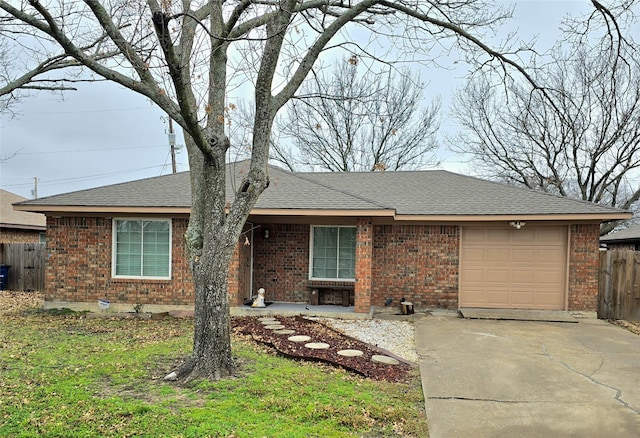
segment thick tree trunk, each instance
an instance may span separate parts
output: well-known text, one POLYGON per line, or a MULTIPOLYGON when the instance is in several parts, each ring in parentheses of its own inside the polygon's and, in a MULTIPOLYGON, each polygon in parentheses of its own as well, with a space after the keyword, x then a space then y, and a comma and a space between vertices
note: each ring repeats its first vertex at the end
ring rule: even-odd
POLYGON ((225 169, 224 154, 216 159, 204 157, 189 138, 185 139, 190 152, 192 199, 192 209, 186 239, 192 266, 193 279, 195 287, 194 340, 193 352, 189 360, 169 375, 166 379, 179 379, 185 382, 200 378, 217 380, 235 374, 235 366, 231 351, 229 302, 227 289, 229 265, 233 256, 240 232, 228 227, 225 211, 225 169))

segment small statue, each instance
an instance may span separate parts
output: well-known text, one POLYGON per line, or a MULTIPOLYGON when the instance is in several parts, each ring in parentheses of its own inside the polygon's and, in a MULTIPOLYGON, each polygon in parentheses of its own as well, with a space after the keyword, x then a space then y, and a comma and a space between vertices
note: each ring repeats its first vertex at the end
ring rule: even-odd
POLYGON ((252 306, 253 307, 260 308, 265 307, 264 297, 265 293, 265 289, 261 287, 258 291, 258 295, 254 300, 252 306))

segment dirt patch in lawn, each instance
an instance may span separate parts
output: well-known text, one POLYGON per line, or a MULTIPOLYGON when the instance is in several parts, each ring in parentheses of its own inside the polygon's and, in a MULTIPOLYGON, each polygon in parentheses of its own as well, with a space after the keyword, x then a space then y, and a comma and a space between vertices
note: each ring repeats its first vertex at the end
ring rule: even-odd
POLYGON ((321 323, 300 317, 276 317, 277 321, 282 325, 284 330, 293 330, 294 333, 279 333, 279 329, 271 329, 256 317, 234 317, 232 321, 232 327, 236 333, 251 337, 255 341, 268 345, 284 356, 296 359, 325 362, 348 370, 369 378, 394 382, 407 382, 417 371, 413 365, 387 351, 345 335, 321 323), (371 359, 375 356, 385 356, 395 360, 399 363, 393 365, 375 362, 371 359), (337 354, 344 350, 356 350, 362 352, 362 355, 353 357, 337 354), (289 339, 293 336, 309 336, 309 341, 297 342, 289 339), (328 344, 329 348, 308 348, 309 343, 321 343, 328 344))

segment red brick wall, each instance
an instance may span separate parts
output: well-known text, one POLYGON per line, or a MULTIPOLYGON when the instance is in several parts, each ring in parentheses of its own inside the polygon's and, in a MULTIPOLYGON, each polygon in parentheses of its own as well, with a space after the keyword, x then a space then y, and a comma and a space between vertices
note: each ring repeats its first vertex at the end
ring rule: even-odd
POLYGON ((40 233, 44 233, 44 231, 32 230, 21 230, 6 228, 0 228, 0 243, 40 243, 40 233))
POLYGON ((358 218, 357 222, 356 237, 356 258, 355 275, 356 279, 355 288, 355 313, 368 313, 370 310, 371 302, 373 259, 373 226, 370 218, 358 218))
POLYGON ((458 288, 460 227, 450 225, 383 225, 374 227, 373 248, 373 257, 372 306, 383 306, 387 298, 393 298, 393 306, 398 306, 402 297, 413 303, 415 308, 441 308, 456 309, 458 305, 458 288))
POLYGON ((600 229, 599 224, 573 224, 570 229, 569 256, 569 277, 568 300, 568 310, 576 310, 597 311, 599 255, 599 245, 600 229))
POLYGON ((187 219, 172 219, 172 280, 146 280, 112 279, 112 218, 63 217, 59 218, 47 217, 47 250, 48 256, 46 269, 45 296, 46 301, 58 300, 62 301, 95 302, 100 298, 105 298, 115 303, 175 305, 191 305, 194 301, 194 291, 191 273, 186 261, 184 236, 188 222, 187 219))
POLYGON ((272 224, 260 225, 256 224, 253 241, 253 295, 257 294, 259 288, 265 288, 265 301, 302 302, 307 302, 309 291, 307 287, 309 262, 310 225, 298 224, 272 224), (264 239, 264 229, 269 229, 269 239, 264 239))

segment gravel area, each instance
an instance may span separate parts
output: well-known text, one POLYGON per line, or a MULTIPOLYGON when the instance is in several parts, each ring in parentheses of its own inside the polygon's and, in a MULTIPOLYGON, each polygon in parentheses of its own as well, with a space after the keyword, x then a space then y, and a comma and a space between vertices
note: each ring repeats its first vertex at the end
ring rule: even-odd
POLYGON ((328 318, 313 318, 325 324, 346 335, 367 343, 389 351, 413 363, 418 363, 419 358, 416 351, 414 333, 414 326, 412 322, 404 321, 375 319, 367 320, 347 320, 328 318))

